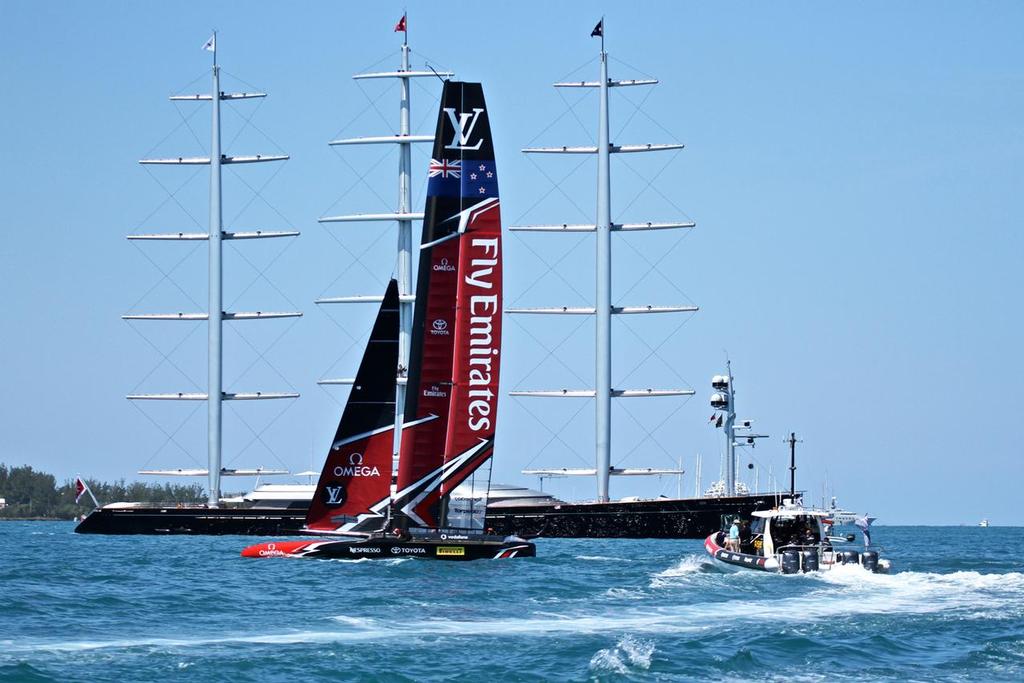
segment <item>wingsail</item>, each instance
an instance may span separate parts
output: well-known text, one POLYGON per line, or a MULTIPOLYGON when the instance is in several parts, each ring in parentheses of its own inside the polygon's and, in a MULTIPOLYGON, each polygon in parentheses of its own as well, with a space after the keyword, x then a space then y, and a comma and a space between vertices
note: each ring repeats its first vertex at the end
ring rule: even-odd
POLYGON ((500 206, 493 142, 481 84, 448 81, 443 90, 430 165, 419 267, 405 415, 409 422, 403 432, 394 506, 412 526, 437 527, 447 525, 445 497, 477 470, 493 453, 500 358, 502 291, 500 206))
POLYGON ((367 531, 381 529, 387 510, 391 485, 396 392, 396 371, 398 363, 399 301, 397 282, 391 279, 382 302, 346 405, 326 460, 307 516, 306 528, 320 531, 367 531))

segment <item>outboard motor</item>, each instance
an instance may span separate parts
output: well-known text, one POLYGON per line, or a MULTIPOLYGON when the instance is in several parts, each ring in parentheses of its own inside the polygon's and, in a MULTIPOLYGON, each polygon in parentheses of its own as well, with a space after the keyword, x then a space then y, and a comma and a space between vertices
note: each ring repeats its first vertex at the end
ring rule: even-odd
POLYGON ((852 550, 844 550, 837 553, 837 561, 842 564, 858 564, 860 555, 858 551, 852 550))
POLYGON ((803 550, 802 555, 803 571, 806 572, 819 571, 819 558, 816 550, 803 550))
POLYGON ((877 551, 866 550, 860 554, 860 558, 863 568, 874 573, 877 569, 879 560, 877 551))
POLYGON ((783 574, 797 574, 800 570, 800 551, 795 549, 787 549, 782 552, 781 559, 781 568, 783 574))

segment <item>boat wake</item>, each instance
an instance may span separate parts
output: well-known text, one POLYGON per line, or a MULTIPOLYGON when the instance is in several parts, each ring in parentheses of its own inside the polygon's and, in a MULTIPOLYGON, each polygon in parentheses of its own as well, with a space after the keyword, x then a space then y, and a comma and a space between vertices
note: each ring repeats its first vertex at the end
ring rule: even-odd
POLYGON ((649 584, 650 588, 661 588, 682 583, 679 579, 702 573, 719 573, 717 568, 704 555, 690 555, 680 559, 674 566, 652 575, 649 584))

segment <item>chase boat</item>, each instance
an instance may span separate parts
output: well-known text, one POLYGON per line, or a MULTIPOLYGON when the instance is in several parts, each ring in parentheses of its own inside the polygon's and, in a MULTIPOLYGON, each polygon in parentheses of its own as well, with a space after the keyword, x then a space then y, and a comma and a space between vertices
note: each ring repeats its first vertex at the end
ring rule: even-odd
POLYGON ((790 499, 784 499, 782 506, 768 510, 754 511, 750 537, 741 541, 738 549, 727 547, 725 530, 707 536, 704 545, 709 555, 720 562, 738 567, 785 574, 830 570, 842 565, 858 565, 873 573, 888 573, 892 563, 887 559, 881 559, 877 550, 870 545, 870 535, 865 532, 865 547, 861 550, 840 547, 853 541, 855 535, 839 536, 827 535, 831 525, 828 511, 806 508, 790 499))

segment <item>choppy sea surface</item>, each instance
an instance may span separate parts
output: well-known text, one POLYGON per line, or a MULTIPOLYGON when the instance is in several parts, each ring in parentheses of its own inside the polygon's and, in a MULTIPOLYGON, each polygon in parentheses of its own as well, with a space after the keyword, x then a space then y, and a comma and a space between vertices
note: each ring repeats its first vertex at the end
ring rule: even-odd
POLYGON ((1024 680, 1024 528, 877 527, 874 538, 896 565, 893 575, 871 575, 856 567, 813 575, 781 576, 715 566, 697 541, 540 539, 537 559, 448 563, 402 558, 376 561, 248 560, 238 553, 256 537, 133 537, 75 536, 71 522, 0 522, 0 681, 33 681, 528 680, 659 680, 900 681, 1024 680))

